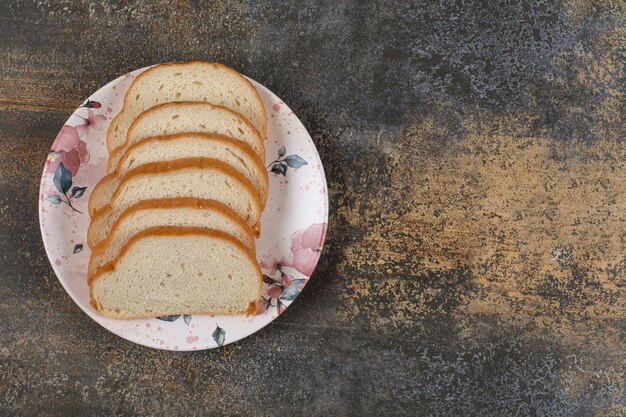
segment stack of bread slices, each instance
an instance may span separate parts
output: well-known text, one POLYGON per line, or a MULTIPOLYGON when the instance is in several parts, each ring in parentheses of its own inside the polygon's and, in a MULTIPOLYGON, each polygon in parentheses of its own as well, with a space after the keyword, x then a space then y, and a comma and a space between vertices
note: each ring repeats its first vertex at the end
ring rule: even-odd
POLYGON ((251 314, 255 312, 261 295, 262 278, 255 254, 255 238, 260 232, 260 219, 268 194, 268 176, 264 165, 265 155, 266 116, 263 104, 255 88, 239 73, 221 64, 195 61, 154 66, 137 76, 126 93, 122 109, 112 121, 107 132, 108 172, 92 191, 89 202, 90 223, 87 240, 92 252, 88 270, 91 305, 105 315, 117 319, 145 318, 168 315, 191 314, 251 314))

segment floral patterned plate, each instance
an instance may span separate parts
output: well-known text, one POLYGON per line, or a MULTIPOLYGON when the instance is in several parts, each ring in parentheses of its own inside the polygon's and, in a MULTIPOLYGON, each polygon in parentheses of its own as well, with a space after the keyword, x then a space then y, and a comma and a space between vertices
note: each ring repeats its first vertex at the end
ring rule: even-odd
POLYGON ((270 177, 270 194, 262 219, 263 231, 257 242, 257 253, 264 280, 263 296, 259 313, 251 317, 194 315, 160 317, 151 319, 125 321, 109 319, 90 307, 86 274, 90 251, 86 243, 86 233, 89 222, 87 203, 91 190, 105 173, 107 155, 105 141, 108 124, 121 108, 124 94, 133 80, 144 68, 125 75, 104 86, 83 103, 70 117, 56 138, 46 161, 40 187, 39 216, 44 245, 51 264, 62 285, 81 309, 102 326, 127 340, 154 348, 174 350, 198 350, 222 346, 246 337, 267 325, 286 309, 302 291, 317 264, 325 237, 328 212, 327 186, 321 161, 309 134, 296 116, 277 96, 261 85, 251 80, 263 100, 268 117, 267 166, 270 177))

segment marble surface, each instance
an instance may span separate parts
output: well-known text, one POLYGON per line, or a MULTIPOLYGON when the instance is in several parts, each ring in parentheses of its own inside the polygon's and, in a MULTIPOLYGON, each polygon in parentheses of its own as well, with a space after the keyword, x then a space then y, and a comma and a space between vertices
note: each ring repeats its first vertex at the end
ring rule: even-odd
POLYGON ((8 0, 0 6, 0 414, 70 416, 199 415, 626 416, 624 373, 626 158, 624 111, 626 28, 625 3, 617 1, 305 1, 245 2, 163 1, 126 2, 8 0), (54 137, 73 109, 95 89, 129 70, 160 62, 191 59, 218 60, 256 79, 281 96, 306 125, 320 153, 328 180, 331 209, 327 244, 315 275, 291 309, 259 333, 223 349, 190 353, 157 351, 127 342, 101 328, 74 305, 53 274, 44 253, 37 221, 38 187, 43 164, 54 137))

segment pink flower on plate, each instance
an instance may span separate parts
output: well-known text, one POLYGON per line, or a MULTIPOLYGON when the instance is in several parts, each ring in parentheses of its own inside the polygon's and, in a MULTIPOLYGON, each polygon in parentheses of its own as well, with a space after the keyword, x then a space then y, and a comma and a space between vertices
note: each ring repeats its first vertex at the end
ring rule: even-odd
POLYGON ((277 298, 281 296, 283 291, 283 288, 279 286, 272 286, 268 288, 267 292, 267 296, 270 298, 277 298))
POLYGON ((292 283, 292 278, 290 277, 286 274, 282 274, 281 279, 283 288, 288 288, 292 283))
POLYGON ((282 266, 290 266, 290 262, 282 258, 280 260, 276 259, 273 255, 267 254, 262 256, 259 262, 261 268, 265 270, 270 276, 275 274, 277 270, 280 270, 282 266))
POLYGON ((259 315, 265 313, 266 309, 267 310, 269 303, 269 301, 264 299, 265 298, 261 298, 260 302, 259 302, 256 314, 259 315))
POLYGON ((76 126, 77 131, 79 135, 88 134, 91 128, 92 128, 98 131, 102 130, 104 126, 104 122, 107 120, 106 116, 97 114, 95 112, 92 108, 89 108, 87 118, 80 116, 85 122, 83 125, 76 126))
POLYGON ((292 266, 301 273, 307 276, 311 276, 319 258, 327 226, 326 223, 318 223, 310 226, 305 230, 296 231, 291 238, 291 250, 293 257, 292 266))
POLYGON ((48 171, 54 173, 61 162, 72 173, 72 177, 76 175, 80 167, 85 165, 89 161, 90 155, 85 142, 81 140, 76 127, 67 125, 64 125, 54 142, 50 153, 47 158, 49 162, 48 171))

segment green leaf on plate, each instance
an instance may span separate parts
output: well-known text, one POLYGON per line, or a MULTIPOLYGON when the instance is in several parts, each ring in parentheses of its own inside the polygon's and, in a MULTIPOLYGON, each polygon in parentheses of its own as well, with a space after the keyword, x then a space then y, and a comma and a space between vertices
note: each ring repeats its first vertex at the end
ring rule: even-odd
POLYGON ((293 154, 286 157, 284 160, 287 164, 289 167, 297 169, 304 165, 308 164, 304 159, 297 155, 293 154))
POLYGON ((219 347, 221 347, 224 345, 225 337, 225 330, 219 327, 219 324, 211 335, 219 347))
POLYGON ((71 197, 76 198, 80 198, 84 193, 87 187, 73 187, 71 197))
POLYGON ((299 295, 301 291, 300 287, 306 283, 306 280, 302 279, 294 279, 289 287, 284 290, 280 297, 281 300, 291 301, 295 299, 299 295))
POLYGON ((69 190, 72 184, 72 175, 70 171, 66 168, 62 162, 58 166, 56 170, 53 178, 53 182, 58 191, 64 194, 69 190))
POLYGON ((155 317, 158 319, 163 321, 172 322, 176 320, 181 316, 179 315, 171 315, 169 316, 165 316, 155 317))
POLYGON ((61 197, 58 195, 51 195, 47 197, 46 196, 46 201, 48 201, 55 205, 57 205, 61 203, 62 201, 61 197))
POLYGON ((274 164, 271 169, 271 172, 277 174, 282 174, 284 177, 286 174, 288 165, 281 163, 276 163, 278 164, 274 164))

